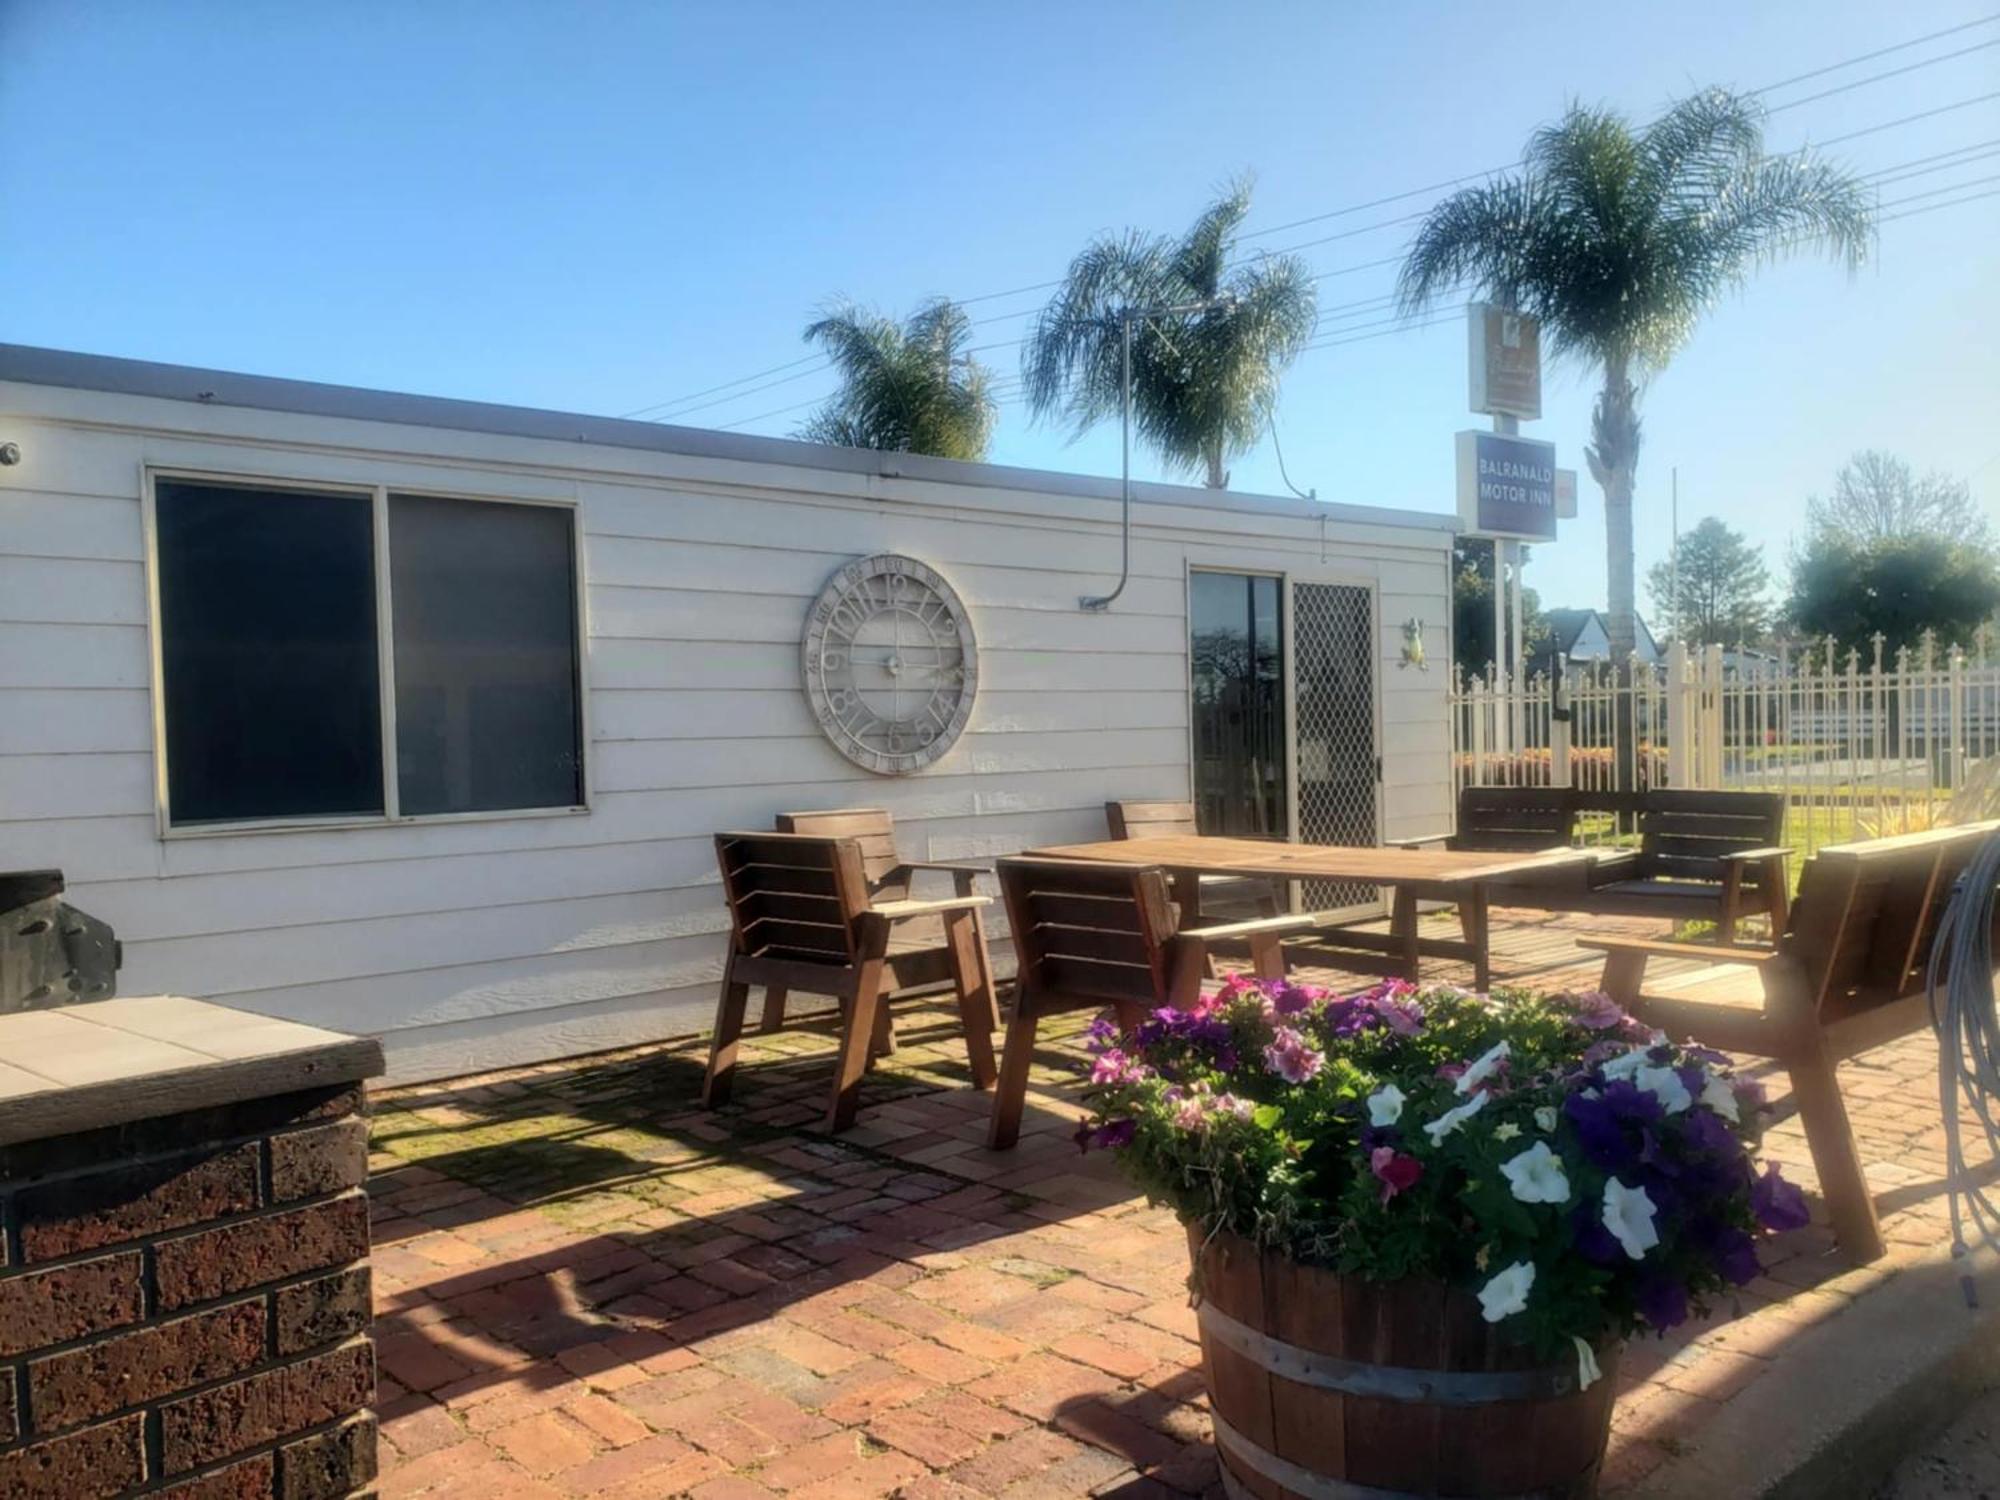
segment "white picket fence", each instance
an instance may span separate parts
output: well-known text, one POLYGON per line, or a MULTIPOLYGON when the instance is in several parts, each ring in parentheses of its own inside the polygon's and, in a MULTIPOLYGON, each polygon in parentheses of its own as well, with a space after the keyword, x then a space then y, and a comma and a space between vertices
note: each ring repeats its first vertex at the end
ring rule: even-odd
POLYGON ((1869 659, 1828 642, 1778 648, 1767 656, 1670 646, 1665 663, 1651 667, 1635 660, 1626 686, 1609 663, 1570 668, 1557 683, 1540 674, 1517 684, 1495 675, 1463 678, 1453 692, 1455 785, 1565 785, 1611 789, 1628 717, 1619 710, 1628 697, 1637 785, 1782 791, 1792 808, 1787 837, 1800 850, 1989 814, 2000 776, 2000 661, 1989 661, 1984 631, 1973 652, 1940 648, 1931 640, 1888 654, 1879 640, 1869 659))

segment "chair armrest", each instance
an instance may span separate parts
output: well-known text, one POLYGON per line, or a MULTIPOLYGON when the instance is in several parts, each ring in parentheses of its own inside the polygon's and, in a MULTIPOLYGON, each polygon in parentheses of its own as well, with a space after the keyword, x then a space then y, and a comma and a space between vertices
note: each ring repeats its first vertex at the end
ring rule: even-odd
POLYGON ((1698 959, 1710 962, 1755 965, 1765 964, 1778 956, 1774 948, 1730 946, 1656 940, 1579 938, 1575 940, 1579 947, 1612 955, 1698 959))
POLYGON ((903 899, 873 903, 868 910, 892 921, 918 916, 981 908, 992 904, 992 898, 983 896, 959 896, 932 900, 903 899))
POLYGON ((1449 833, 1438 833, 1430 835, 1384 840, 1384 847, 1415 850, 1449 842, 1453 835, 1449 833))
POLYGON ((1223 941, 1269 933, 1301 932, 1310 930, 1318 925, 1312 916, 1305 914, 1292 914, 1182 930, 1176 936, 1200 942, 1223 941))
POLYGON ((897 871, 930 871, 975 874, 992 874, 995 866, 991 860, 940 861, 936 860, 913 860, 900 863, 897 871))
POLYGON ((1726 863, 1758 863, 1783 859, 1795 852, 1790 846, 1772 846, 1722 854, 1719 858, 1726 863))

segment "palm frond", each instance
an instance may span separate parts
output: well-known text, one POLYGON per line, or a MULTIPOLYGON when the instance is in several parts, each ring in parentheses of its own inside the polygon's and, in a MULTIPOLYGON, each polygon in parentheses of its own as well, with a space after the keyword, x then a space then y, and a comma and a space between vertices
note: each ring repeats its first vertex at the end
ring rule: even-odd
POLYGON ((845 304, 836 305, 806 328, 805 338, 822 346, 842 378, 842 386, 829 403, 800 426, 797 434, 805 440, 885 450, 919 452, 972 461, 985 457, 996 413, 989 372, 963 350, 972 325, 961 308, 943 298, 924 304, 903 325, 845 304))

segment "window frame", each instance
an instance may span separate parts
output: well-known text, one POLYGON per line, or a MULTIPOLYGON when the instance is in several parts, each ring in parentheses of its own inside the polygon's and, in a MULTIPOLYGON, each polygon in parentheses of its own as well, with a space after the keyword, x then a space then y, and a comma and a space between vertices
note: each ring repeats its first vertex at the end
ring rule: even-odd
POLYGON ((594 811, 585 564, 579 502, 572 497, 501 495, 460 487, 362 481, 332 477, 322 480, 247 471, 141 464, 141 510, 145 574, 157 837, 164 841, 241 835, 582 816, 594 811), (370 501, 384 812, 377 814, 273 817, 230 822, 174 823, 169 797, 164 654, 157 524, 157 482, 162 480, 251 489, 365 497, 370 501), (562 806, 409 814, 402 813, 397 757, 396 690, 389 509, 392 494, 490 504, 529 505, 567 512, 571 552, 580 802, 562 806))

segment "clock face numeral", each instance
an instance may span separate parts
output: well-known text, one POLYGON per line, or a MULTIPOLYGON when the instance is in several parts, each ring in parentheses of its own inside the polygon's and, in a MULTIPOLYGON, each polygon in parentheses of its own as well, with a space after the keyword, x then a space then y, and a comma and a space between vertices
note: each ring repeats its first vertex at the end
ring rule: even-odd
POLYGON ((944 577, 919 560, 888 554, 858 560, 835 573, 808 611, 802 649, 804 682, 816 723, 841 753, 865 768, 886 774, 903 774, 929 765, 949 751, 968 721, 977 686, 976 644, 968 612, 944 577))

